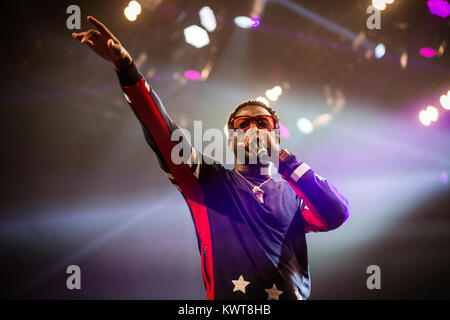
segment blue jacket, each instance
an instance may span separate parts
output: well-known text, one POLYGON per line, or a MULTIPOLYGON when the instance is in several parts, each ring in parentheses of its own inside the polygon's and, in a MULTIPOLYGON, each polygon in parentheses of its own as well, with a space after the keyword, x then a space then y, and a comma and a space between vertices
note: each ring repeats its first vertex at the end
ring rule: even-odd
MULTIPOLYGON (((172 148, 179 143, 189 143, 184 136, 179 142, 171 140, 171 133, 179 128, 166 112, 159 98, 137 69, 133 63, 129 68, 117 72, 126 99, 142 126, 145 138, 157 156, 161 169, 181 193, 188 205, 195 227, 207 299, 291 300, 308 298, 310 291, 310 281, 305 233, 327 231, 337 228, 348 218, 348 202, 328 181, 315 173, 307 164, 298 161, 294 155, 290 154, 280 162, 279 171, 283 179, 279 181, 271 180, 262 186, 265 198, 263 203, 257 201, 248 183, 234 170, 230 170, 202 154, 189 145, 188 161, 178 164, 173 163, 171 159, 172 148)), ((266 179, 246 175, 252 184, 260 184, 266 179)))

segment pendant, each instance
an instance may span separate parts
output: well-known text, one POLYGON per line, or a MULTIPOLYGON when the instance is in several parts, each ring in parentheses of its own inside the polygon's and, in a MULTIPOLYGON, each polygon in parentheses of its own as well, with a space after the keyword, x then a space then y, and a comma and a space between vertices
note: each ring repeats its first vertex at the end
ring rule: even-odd
POLYGON ((260 203, 264 203, 264 193, 256 193, 256 196, 260 203))
POLYGON ((252 191, 256 196, 260 203, 264 203, 264 192, 260 187, 256 186, 254 186, 252 190, 252 191))
POLYGON ((252 190, 252 192, 256 194, 259 193, 264 193, 264 191, 258 186, 254 186, 252 190))

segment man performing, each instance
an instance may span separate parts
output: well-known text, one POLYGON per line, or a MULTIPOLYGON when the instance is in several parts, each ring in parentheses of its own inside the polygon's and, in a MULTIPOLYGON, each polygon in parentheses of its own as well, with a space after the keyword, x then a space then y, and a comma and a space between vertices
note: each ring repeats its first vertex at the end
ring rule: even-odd
MULTIPOLYGON (((181 193, 188 205, 195 227, 207 299, 295 300, 308 298, 310 294, 310 280, 305 233, 329 231, 341 226, 349 216, 347 200, 325 179, 316 174, 308 165, 300 161, 286 149, 279 149, 279 139, 274 133, 279 127, 278 116, 272 108, 256 100, 248 100, 237 106, 227 119, 227 128, 243 132, 253 130, 256 134, 247 136, 240 144, 245 144, 245 159, 256 152, 264 153, 267 148, 257 148, 254 142, 264 136, 267 140, 268 156, 276 156, 275 164, 283 180, 275 182, 270 175, 270 164, 259 161, 253 164, 240 162, 237 154, 238 138, 235 134, 229 139, 235 153, 234 169, 229 170, 204 155, 189 145, 189 153, 182 154, 188 160, 178 164, 173 161, 172 152, 177 143, 171 139, 171 134, 179 128, 166 112, 153 87, 149 86, 135 66, 130 55, 112 33, 100 22, 91 16, 87 19, 98 29, 73 34, 74 38, 87 45, 102 58, 113 63, 126 99, 142 126, 146 140, 157 156, 160 165, 165 174, 181 193)), ((182 143, 187 144, 187 139, 182 138, 182 143)))

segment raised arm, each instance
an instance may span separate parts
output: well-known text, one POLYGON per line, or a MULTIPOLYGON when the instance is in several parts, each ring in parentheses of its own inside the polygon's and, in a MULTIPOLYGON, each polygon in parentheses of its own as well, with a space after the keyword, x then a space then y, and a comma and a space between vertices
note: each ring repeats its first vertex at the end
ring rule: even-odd
POLYGON ((319 232, 332 230, 337 228, 345 222, 349 216, 348 203, 347 199, 340 194, 336 188, 325 179, 316 174, 306 163, 300 162, 288 151, 284 149, 280 151, 279 160, 279 171, 282 177, 289 182, 289 183, 301 199, 300 210, 305 222, 305 232, 319 232))
POLYGON ((170 118, 152 87, 144 79, 135 66, 130 55, 115 36, 100 22, 91 16, 87 18, 98 29, 80 33, 74 33, 73 37, 90 47, 94 52, 104 59, 113 63, 126 99, 142 126, 146 140, 157 155, 160 165, 164 172, 180 191, 188 204, 195 225, 199 249, 201 253, 203 275, 208 299, 212 299, 214 294, 213 280, 211 284, 209 276, 213 276, 212 250, 210 224, 199 177, 208 177, 206 170, 220 168, 204 161, 205 157, 191 146, 187 138, 179 131, 175 132, 178 128, 175 122, 170 118))
POLYGON ((199 161, 195 161, 198 153, 189 143, 188 139, 178 130, 178 141, 172 141, 172 134, 180 127, 170 118, 161 101, 151 86, 147 83, 134 64, 130 54, 105 25, 90 15, 87 19, 98 29, 79 33, 72 33, 73 37, 89 47, 99 56, 105 60, 113 63, 115 67, 123 92, 128 103, 141 124, 146 140, 157 156, 160 165, 163 171, 173 184, 180 190, 180 181, 192 181, 188 176, 198 177, 200 167, 199 161), (180 151, 179 156, 176 160, 184 159, 183 164, 178 161, 173 161, 172 150, 177 144, 181 144, 182 148, 178 145, 176 150, 180 151))

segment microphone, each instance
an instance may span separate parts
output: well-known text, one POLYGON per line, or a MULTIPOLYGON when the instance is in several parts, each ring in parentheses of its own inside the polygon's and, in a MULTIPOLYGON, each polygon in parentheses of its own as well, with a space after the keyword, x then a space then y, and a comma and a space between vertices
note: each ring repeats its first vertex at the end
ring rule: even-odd
POLYGON ((261 159, 264 159, 268 158, 268 153, 267 148, 260 143, 261 140, 258 136, 250 141, 250 144, 252 148, 252 150, 256 150, 257 157, 261 159), (262 158, 261 157, 262 155, 262 158))

